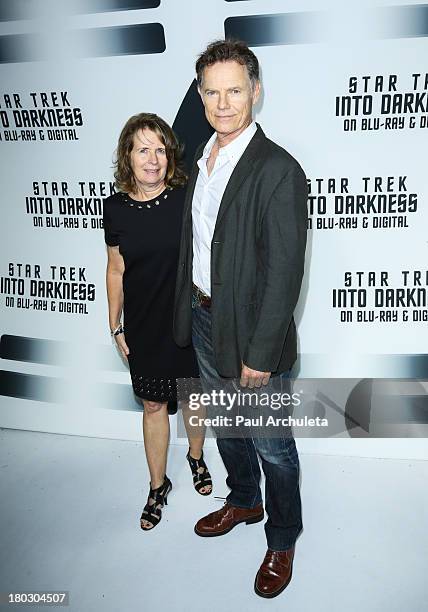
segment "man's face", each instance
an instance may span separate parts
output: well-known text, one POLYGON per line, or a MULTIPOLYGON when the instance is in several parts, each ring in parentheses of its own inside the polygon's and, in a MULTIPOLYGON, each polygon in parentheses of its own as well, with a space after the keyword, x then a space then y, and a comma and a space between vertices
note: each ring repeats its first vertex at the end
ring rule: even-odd
POLYGON ((259 81, 252 87, 247 68, 235 61, 228 61, 216 63, 204 69, 202 85, 199 92, 203 102, 207 119, 218 134, 225 136, 243 131, 252 121, 252 107, 256 103, 260 93, 260 86, 259 81))

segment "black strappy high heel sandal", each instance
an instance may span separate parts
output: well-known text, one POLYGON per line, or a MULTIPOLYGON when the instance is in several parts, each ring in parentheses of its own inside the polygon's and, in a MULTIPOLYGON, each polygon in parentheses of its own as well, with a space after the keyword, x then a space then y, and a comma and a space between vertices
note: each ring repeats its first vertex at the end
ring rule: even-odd
POLYGON ((186 457, 189 463, 192 472, 193 478, 193 483, 196 491, 200 494, 206 496, 211 494, 212 490, 212 479, 207 467, 203 458, 203 452, 202 450, 200 459, 194 459, 190 454, 190 448, 186 457), (206 492, 202 492, 201 489, 211 484, 211 489, 206 492))
POLYGON ((167 475, 165 475, 163 484, 159 487, 155 489, 150 488, 148 499, 141 515, 140 522, 141 529, 145 530, 145 531, 153 529, 160 522, 162 515, 162 509, 164 505, 167 505, 167 497, 172 488, 172 484, 167 475), (143 526, 143 521, 147 521, 153 525, 151 527, 143 526))

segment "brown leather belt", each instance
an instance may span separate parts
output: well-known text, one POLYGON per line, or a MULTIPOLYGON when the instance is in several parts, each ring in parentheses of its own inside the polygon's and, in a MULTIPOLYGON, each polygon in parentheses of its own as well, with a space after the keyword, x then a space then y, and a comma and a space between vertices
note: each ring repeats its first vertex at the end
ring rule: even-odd
POLYGON ((197 304, 205 308, 210 308, 211 306, 211 297, 208 296, 203 292, 194 284, 193 285, 193 297, 197 304))

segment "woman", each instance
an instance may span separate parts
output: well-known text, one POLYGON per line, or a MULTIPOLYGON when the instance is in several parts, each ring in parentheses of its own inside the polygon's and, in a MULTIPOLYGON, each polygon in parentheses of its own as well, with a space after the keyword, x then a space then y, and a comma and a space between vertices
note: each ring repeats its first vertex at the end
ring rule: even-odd
MULTIPOLYGON (((166 122, 154 114, 141 113, 130 118, 124 126, 119 139, 115 174, 116 186, 120 191, 104 200, 104 228, 108 254, 107 270, 106 274, 110 329, 120 351, 129 364, 134 393, 143 401, 143 435, 150 476, 150 492, 139 523, 144 531, 154 528, 161 520, 162 510, 172 486, 166 474, 166 465, 169 434, 168 402, 176 402, 176 379, 198 376, 197 362, 192 347, 180 348, 174 343, 172 333, 173 306, 186 178, 179 164, 180 148, 173 132, 166 122), (121 320, 122 309, 124 317, 123 324, 121 320)), ((212 488, 211 478, 203 458, 204 435, 193 435, 189 437, 189 450, 187 456, 193 475, 195 489, 202 495, 210 495, 212 488)))

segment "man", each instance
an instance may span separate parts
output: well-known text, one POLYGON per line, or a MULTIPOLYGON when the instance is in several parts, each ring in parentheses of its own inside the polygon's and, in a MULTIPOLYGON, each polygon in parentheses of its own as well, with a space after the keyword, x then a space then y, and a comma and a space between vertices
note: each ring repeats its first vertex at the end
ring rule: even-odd
MULTIPOLYGON (((307 221, 307 187, 305 175, 296 160, 283 149, 268 139, 252 118, 253 107, 260 96, 259 64, 255 54, 242 42, 226 40, 213 43, 201 54, 196 64, 198 85, 207 118, 215 132, 210 140, 197 151, 190 179, 185 207, 174 312, 174 337, 179 346, 187 346, 193 340, 199 364, 202 384, 206 387, 214 381, 238 377, 241 387, 255 389, 267 387, 287 375, 296 358, 296 330, 292 315, 298 299, 303 274, 307 221)), ((264 514, 259 483, 260 478, 259 455, 266 478, 266 508, 268 519, 265 527, 268 549, 255 580, 255 592, 262 597, 275 597, 286 587, 291 578, 295 541, 302 528, 299 486, 299 462, 294 440, 291 436, 272 438, 222 437, 217 433, 217 444, 228 474, 227 483, 231 491, 223 508, 199 520, 194 531, 201 536, 221 536, 240 523, 252 524, 263 519, 264 514)))

